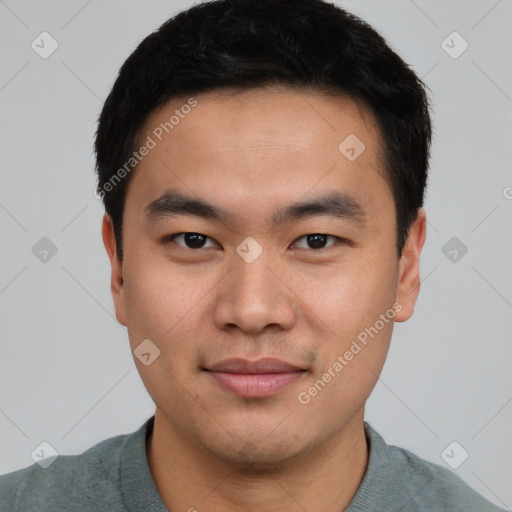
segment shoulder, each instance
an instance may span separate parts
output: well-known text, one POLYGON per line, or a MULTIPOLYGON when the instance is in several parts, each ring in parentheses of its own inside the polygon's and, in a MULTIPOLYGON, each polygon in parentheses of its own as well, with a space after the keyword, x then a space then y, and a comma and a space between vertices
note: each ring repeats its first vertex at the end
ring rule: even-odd
POLYGON ((402 480, 412 481, 416 484, 412 487, 419 494, 410 497, 412 503, 417 504, 419 510, 443 510, 471 512, 497 512, 502 510, 485 499, 453 472, 437 464, 431 463, 404 449, 394 446, 389 446, 391 455, 402 467, 402 480))
POLYGON ((7 512, 16 510, 31 511, 50 510, 55 512, 73 509, 74 511, 91 510, 91 506, 96 510, 124 510, 120 503, 122 494, 120 490, 120 456, 129 435, 121 435, 104 440, 79 455, 58 456, 46 469, 37 464, 0 476, 0 511, 7 512))
POLYGON ((503 510, 489 502, 470 487, 459 477, 451 471, 439 465, 425 460, 405 449, 391 445, 387 445, 381 436, 366 423, 366 434, 370 444, 370 457, 369 466, 374 465, 373 471, 367 471, 373 481, 372 487, 378 486, 383 494, 391 494, 395 506, 399 503, 403 510, 414 511, 489 512, 498 512, 503 510))

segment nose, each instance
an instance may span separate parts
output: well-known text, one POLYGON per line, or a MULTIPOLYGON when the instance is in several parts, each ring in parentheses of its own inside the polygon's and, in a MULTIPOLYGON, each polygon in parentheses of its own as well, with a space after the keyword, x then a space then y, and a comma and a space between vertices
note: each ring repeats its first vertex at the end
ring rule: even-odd
POLYGON ((265 329, 280 330, 290 329, 294 324, 298 308, 294 307, 295 297, 292 290, 287 286, 286 279, 276 264, 275 260, 264 250, 262 254, 255 261, 249 262, 235 254, 233 267, 226 277, 220 284, 214 312, 215 325, 220 329, 234 329, 238 328, 246 333, 255 334, 261 333, 265 329))

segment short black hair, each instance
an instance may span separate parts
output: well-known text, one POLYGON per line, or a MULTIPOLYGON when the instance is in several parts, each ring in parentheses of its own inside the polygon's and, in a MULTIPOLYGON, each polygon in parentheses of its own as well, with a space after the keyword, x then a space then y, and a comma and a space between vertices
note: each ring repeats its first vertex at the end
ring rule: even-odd
POLYGON ((370 25, 336 5, 319 0, 213 0, 196 5, 167 20, 160 28, 146 37, 124 63, 100 114, 95 143, 98 183, 95 194, 103 199, 106 212, 113 220, 118 256, 122 262, 122 219, 127 186, 137 162, 133 155, 146 120, 153 111, 170 100, 224 88, 248 89, 274 85, 348 96, 364 103, 376 119, 383 143, 382 164, 394 196, 397 226, 396 252, 401 255, 408 231, 422 205, 426 186, 431 137, 430 107, 425 84, 370 25))

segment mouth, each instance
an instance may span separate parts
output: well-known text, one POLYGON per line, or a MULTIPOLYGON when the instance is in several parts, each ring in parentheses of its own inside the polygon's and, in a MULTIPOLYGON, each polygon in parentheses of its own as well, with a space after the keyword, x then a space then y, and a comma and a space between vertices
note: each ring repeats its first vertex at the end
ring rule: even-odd
POLYGON ((217 385, 224 390, 241 397, 248 398, 261 398, 273 395, 302 378, 309 371, 278 359, 265 358, 255 361, 250 361, 242 359, 231 359, 222 361, 207 368, 203 368, 217 385))

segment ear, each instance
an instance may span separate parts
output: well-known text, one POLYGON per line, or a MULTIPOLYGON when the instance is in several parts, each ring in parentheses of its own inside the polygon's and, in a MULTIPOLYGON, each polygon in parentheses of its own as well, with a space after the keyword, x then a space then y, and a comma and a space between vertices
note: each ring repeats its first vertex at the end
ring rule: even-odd
POLYGON ((420 254, 424 244, 426 236, 426 214, 424 209, 420 207, 415 221, 410 228, 399 263, 399 271, 397 293, 397 302, 402 305, 402 309, 398 311, 395 317, 395 321, 402 322, 408 320, 413 314, 420 287, 419 265, 420 259, 420 254))
POLYGON ((102 227, 102 237, 105 248, 111 263, 112 272, 111 273, 111 291, 113 299, 116 317, 119 322, 126 327, 126 319, 125 308, 124 285, 122 263, 118 257, 113 222, 110 216, 105 213, 103 218, 102 227))

